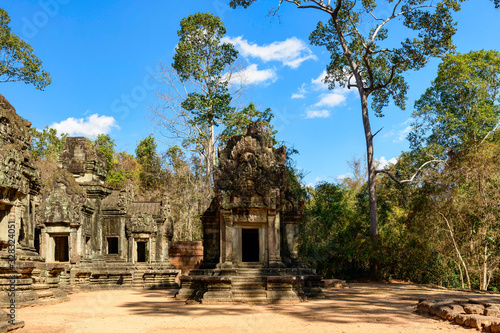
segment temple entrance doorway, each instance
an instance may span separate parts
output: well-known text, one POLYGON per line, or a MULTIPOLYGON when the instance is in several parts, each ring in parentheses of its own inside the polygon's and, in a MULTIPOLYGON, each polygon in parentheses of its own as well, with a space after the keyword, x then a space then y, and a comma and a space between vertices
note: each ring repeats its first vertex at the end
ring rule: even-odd
POLYGON ((69 261, 69 243, 68 236, 55 236, 54 239, 54 261, 61 262, 65 262, 69 261))
POLYGON ((147 262, 148 257, 147 252, 147 247, 146 245, 147 243, 143 241, 138 241, 137 244, 137 262, 147 262))
POLYGON ((34 241, 34 246, 37 253, 40 254, 40 245, 41 231, 39 227, 37 227, 35 228, 34 241))
POLYGON ((242 229, 242 262, 260 262, 259 244, 259 229, 242 229))

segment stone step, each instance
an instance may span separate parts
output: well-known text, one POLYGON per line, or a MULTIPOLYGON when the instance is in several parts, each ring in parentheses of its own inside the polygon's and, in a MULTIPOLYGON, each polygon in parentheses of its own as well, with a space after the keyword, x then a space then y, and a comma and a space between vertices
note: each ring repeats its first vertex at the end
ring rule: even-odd
POLYGON ((265 282, 234 282, 233 280, 232 284, 233 290, 256 290, 254 289, 264 290, 266 289, 266 285, 265 282))
POLYGON ((267 281, 267 277, 263 276, 234 276, 230 278, 233 283, 244 283, 248 282, 249 283, 255 282, 264 283, 264 285, 267 281))
POLYGON ((48 290, 44 291, 37 291, 36 294, 37 294, 39 299, 43 298, 47 298, 54 297, 54 295, 51 290, 48 290))
POLYGON ((233 298, 249 298, 247 299, 263 298, 263 299, 267 298, 267 294, 265 290, 264 291, 258 290, 233 290, 232 292, 233 298))
POLYGON ((250 269, 244 268, 246 269, 237 269, 236 272, 237 276, 262 276, 264 273, 262 269, 250 269))

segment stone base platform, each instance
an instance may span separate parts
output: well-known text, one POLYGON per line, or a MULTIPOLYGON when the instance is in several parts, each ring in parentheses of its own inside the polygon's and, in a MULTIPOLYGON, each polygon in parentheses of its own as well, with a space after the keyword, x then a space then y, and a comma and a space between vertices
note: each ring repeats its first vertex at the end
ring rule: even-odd
POLYGON ((307 299, 324 296, 320 286, 322 277, 315 274, 311 269, 291 268, 240 268, 224 269, 202 269, 192 270, 190 275, 181 277, 181 288, 176 298, 188 301, 197 301, 205 304, 220 303, 249 303, 258 304, 281 303, 296 303, 307 299))
POLYGON ((0 261, 0 308, 5 308, 9 306, 11 299, 9 292, 15 287, 15 296, 16 306, 42 303, 57 300, 62 301, 66 300, 68 294, 75 290, 93 290, 129 288, 146 289, 162 289, 179 288, 179 284, 175 280, 180 271, 168 263, 148 263, 106 262, 97 260, 93 262, 83 262, 78 264, 33 262, 23 261, 17 262, 14 268, 10 267, 8 262, 0 261))

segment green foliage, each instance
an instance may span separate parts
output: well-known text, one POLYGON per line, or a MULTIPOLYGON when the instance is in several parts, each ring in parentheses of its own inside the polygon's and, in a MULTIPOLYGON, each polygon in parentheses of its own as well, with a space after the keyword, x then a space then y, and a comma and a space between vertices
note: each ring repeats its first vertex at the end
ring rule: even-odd
POLYGON ((218 17, 208 13, 197 13, 180 20, 181 29, 177 32, 180 38, 174 57, 174 62, 172 66, 176 71, 182 81, 191 80, 200 83, 204 86, 203 92, 191 92, 182 104, 183 108, 192 112, 195 116, 193 120, 194 124, 203 124, 216 125, 232 110, 230 106, 231 98, 227 88, 228 82, 224 80, 225 70, 237 59, 237 52, 231 43, 221 43, 221 38, 225 36, 226 28, 218 17))
POLYGON ((248 126, 253 122, 257 122, 263 125, 268 130, 274 141, 274 137, 277 132, 272 129, 272 125, 270 123, 273 117, 272 111, 269 107, 263 111, 258 110, 252 102, 249 105, 240 111, 231 112, 227 114, 223 122, 224 122, 225 128, 220 135, 220 140, 222 145, 226 144, 232 136, 240 135, 244 135, 248 126))
POLYGON ((310 193, 311 198, 306 204, 305 214, 301 223, 300 246, 300 253, 303 261, 311 266, 315 266, 319 273, 328 278, 334 278, 352 279, 366 276, 368 272, 368 261, 371 247, 371 243, 367 238, 369 234, 369 225, 366 220, 361 219, 357 211, 357 203, 353 192, 341 185, 326 183, 320 183, 310 193))
POLYGON ((99 152, 105 157, 107 170, 109 172, 113 167, 115 163, 114 160, 114 156, 115 150, 114 152, 115 145, 114 140, 107 134, 99 134, 97 138, 92 142, 96 147, 99 152))
POLYGON ((445 56, 438 69, 438 73, 436 78, 415 105, 413 129, 409 136, 412 149, 425 148, 439 156, 444 151, 461 149, 478 143, 484 139, 490 131, 494 130, 500 115, 500 53, 496 51, 490 51, 480 50, 463 54, 459 53, 445 56))
POLYGON ((230 3, 230 7, 234 9, 238 6, 242 6, 242 7, 246 8, 252 4, 252 3, 256 1, 257 0, 231 0, 230 3))
POLYGON ((42 131, 38 131, 36 128, 32 127, 30 130, 32 141, 30 149, 32 155, 35 159, 40 160, 50 158, 55 158, 58 152, 62 151, 64 147, 67 135, 68 134, 63 134, 59 137, 56 130, 47 126, 42 131))
POLYGON ((136 161, 135 157, 125 152, 119 152, 114 154, 114 164, 112 169, 108 173, 106 181, 107 185, 117 188, 122 188, 128 184, 132 184, 135 189, 135 193, 140 193, 139 183, 139 179, 142 168, 140 164, 136 161))
POLYGON ((212 198, 209 182, 206 181, 206 174, 203 173, 203 167, 199 160, 195 158, 190 160, 185 156, 180 148, 175 146, 169 149, 165 154, 166 170, 165 192, 168 193, 174 225, 174 240, 200 240, 202 237, 202 233, 200 216, 208 206, 212 198))
POLYGON ((140 141, 136 149, 136 156, 138 163, 142 166, 142 170, 140 174, 141 183, 145 189, 158 189, 162 181, 162 174, 161 159, 156 150, 157 146, 155 138, 151 135, 140 141))
POLYGON ((337 85, 347 88, 351 83, 355 86, 363 85, 367 95, 372 94, 372 109, 378 116, 382 116, 382 109, 387 106, 391 97, 396 106, 404 109, 406 104, 408 85, 403 76, 404 71, 422 69, 430 57, 436 57, 444 54, 454 48, 451 38, 455 32, 455 24, 452 20, 451 12, 459 9, 459 1, 441 1, 436 4, 436 9, 433 13, 429 11, 429 1, 408 1, 403 1, 398 11, 402 10, 402 24, 409 29, 418 33, 414 39, 407 38, 401 42, 398 47, 388 48, 384 41, 390 36, 388 27, 383 25, 375 26, 365 35, 360 34, 358 29, 367 13, 376 9, 378 2, 372 1, 363 1, 361 5, 356 5, 355 1, 342 1, 337 17, 332 17, 327 23, 319 22, 315 30, 310 34, 310 40, 313 45, 324 46, 330 53, 331 61, 327 68, 327 74, 326 81, 332 89, 337 85), (353 63, 357 64, 361 82, 356 78, 356 82, 351 81, 353 76, 352 67, 353 63), (343 35, 348 50, 348 54, 342 46, 343 39, 338 36, 343 35))
POLYGON ((10 18, 5 10, 0 9, 0 56, 2 60, 0 63, 0 82, 6 82, 23 81, 27 84, 33 84, 36 89, 42 90, 51 83, 49 73, 43 70, 41 61, 33 54, 33 50, 31 46, 16 35, 12 33, 9 26, 10 18))

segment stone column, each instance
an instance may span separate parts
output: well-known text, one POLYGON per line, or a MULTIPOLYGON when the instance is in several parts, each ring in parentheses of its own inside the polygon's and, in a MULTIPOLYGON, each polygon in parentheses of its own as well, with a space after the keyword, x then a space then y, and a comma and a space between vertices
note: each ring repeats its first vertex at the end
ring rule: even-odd
POLYGON ((223 231, 223 235, 220 236, 222 241, 221 246, 221 253, 224 252, 223 259, 222 263, 224 268, 231 268, 232 266, 233 253, 232 230, 233 229, 232 224, 232 210, 221 210, 221 224, 223 224, 223 230, 221 227, 221 231, 223 231))
POLYGON ((70 233, 69 237, 70 237, 69 241, 70 263, 78 263, 79 261, 79 257, 77 239, 77 229, 72 227, 70 233))
POLYGON ((269 208, 267 216, 268 220, 268 228, 267 226, 268 232, 268 256, 269 264, 272 264, 276 262, 276 255, 274 225, 274 224, 276 217, 276 211, 274 210, 270 210, 269 208))

